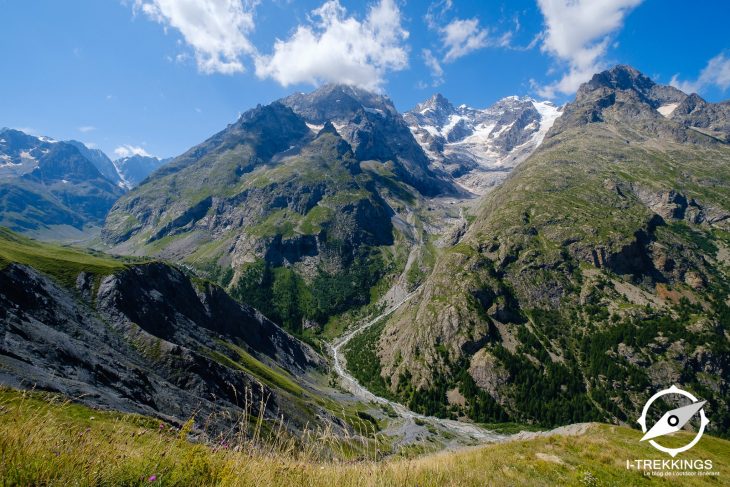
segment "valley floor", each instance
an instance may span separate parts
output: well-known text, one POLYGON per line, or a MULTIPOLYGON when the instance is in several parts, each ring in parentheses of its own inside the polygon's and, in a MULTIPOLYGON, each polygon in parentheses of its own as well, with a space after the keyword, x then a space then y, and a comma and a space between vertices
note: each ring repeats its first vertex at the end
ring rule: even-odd
MULTIPOLYGON (((277 485, 342 486, 409 485, 427 486, 512 485, 730 485, 730 472, 726 460, 730 455, 730 442, 706 435, 684 458, 710 460, 717 475, 670 478, 648 477, 639 471, 626 469, 626 459, 665 459, 660 453, 639 442, 640 432, 628 428, 599 424, 590 424, 544 433, 517 435, 512 441, 451 452, 445 452, 412 458, 391 458, 381 461, 363 459, 344 461, 323 461, 317 458, 318 449, 307 443, 278 442, 264 443, 248 438, 213 445, 192 442, 187 429, 177 430, 150 418, 95 410, 61 401, 55 396, 0 389, 0 478, 9 485, 277 485)), ((312 438, 312 444, 322 444, 322 438, 312 438)))

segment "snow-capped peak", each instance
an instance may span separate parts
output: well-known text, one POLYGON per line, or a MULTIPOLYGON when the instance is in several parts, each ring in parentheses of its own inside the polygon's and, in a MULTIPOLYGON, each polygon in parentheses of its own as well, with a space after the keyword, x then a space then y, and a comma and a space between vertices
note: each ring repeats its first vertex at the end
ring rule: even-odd
POLYGON ((509 96, 501 99, 489 107, 481 109, 462 104, 456 107, 438 93, 406 113, 404 117, 416 139, 432 160, 432 164, 452 174, 458 182, 475 193, 482 194, 503 178, 520 162, 532 153, 539 145, 562 110, 549 101, 537 101, 529 97, 509 96))

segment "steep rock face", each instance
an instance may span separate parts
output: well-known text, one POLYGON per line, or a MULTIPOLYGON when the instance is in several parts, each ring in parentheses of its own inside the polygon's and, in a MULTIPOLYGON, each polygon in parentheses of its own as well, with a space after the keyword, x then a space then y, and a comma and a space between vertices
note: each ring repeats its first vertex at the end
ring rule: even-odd
POLYGON ((255 410, 259 399, 270 395, 265 415, 270 418, 283 413, 293 422, 291 426, 297 429, 310 419, 307 411, 293 405, 289 398, 292 393, 256 373, 267 367, 281 367, 279 373, 295 377, 324 364, 313 350, 284 332, 253 309, 236 303, 218 287, 204 283, 194 283, 180 271, 163 264, 133 265, 120 272, 100 278, 82 271, 77 278, 77 290, 66 289, 29 267, 11 264, 0 271, 0 332, 3 338, 0 348, 0 381, 7 385, 56 391, 88 404, 156 416, 180 424, 193 416, 199 426, 209 420, 212 430, 233 426, 242 413, 243 400, 247 393, 252 395, 255 410), (258 370, 245 368, 240 353, 252 355, 262 364, 258 370))
POLYGON ((91 149, 81 142, 73 140, 70 140, 65 142, 77 148, 82 155, 92 163, 105 178, 121 188, 128 189, 123 180, 115 165, 104 152, 98 149, 91 149))
POLYGON ((718 138, 726 142, 730 142, 730 102, 716 103, 708 103, 696 94, 692 94, 687 97, 673 109, 669 116, 673 120, 680 122, 686 126, 701 130, 703 132, 718 138))
POLYGON ((310 124, 316 125, 323 124, 328 121, 334 124, 340 134, 352 147, 356 158, 361 161, 373 160, 392 163, 397 177, 417 189, 423 194, 431 196, 451 190, 449 183, 429 169, 429 160, 410 132, 403 118, 398 112, 389 98, 354 87, 341 85, 327 85, 309 94, 294 94, 280 101, 290 107, 310 124))
POLYGON ((538 150, 512 173, 502 186, 487 195, 474 223, 458 244, 442 254, 418 295, 392 315, 379 341, 383 377, 390 380, 391 390, 427 412, 449 415, 444 392, 457 386, 467 399, 467 408, 459 411, 480 420, 499 419, 504 412, 515 419, 553 424, 596 418, 624 421, 637 415, 641 405, 654 392, 675 382, 713 398, 721 431, 730 421, 727 399, 730 368, 725 358, 728 326, 728 274, 722 262, 728 245, 725 231, 730 202, 730 149, 721 141, 660 113, 657 108, 687 96, 669 87, 659 87, 635 70, 621 66, 594 77, 565 109, 538 150), (702 365, 688 358, 702 355, 702 365), (541 397, 539 406, 531 397, 541 397))
POLYGON ((446 171, 462 185, 474 193, 483 194, 503 180, 515 167, 538 147, 547 131, 561 111, 549 102, 540 102, 527 98, 508 97, 485 109, 477 109, 462 105, 455 108, 443 95, 437 94, 405 114, 404 118, 417 140, 432 160, 432 166, 446 171))

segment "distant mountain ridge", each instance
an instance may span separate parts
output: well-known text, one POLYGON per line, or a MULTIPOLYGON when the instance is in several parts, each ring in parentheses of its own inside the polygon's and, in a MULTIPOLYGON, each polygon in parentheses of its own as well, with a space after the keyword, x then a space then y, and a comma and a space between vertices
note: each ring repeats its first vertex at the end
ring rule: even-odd
POLYGON ((403 115, 414 135, 431 159, 434 166, 443 169, 462 185, 476 194, 483 194, 504 179, 507 174, 539 146, 547 132, 562 111, 549 101, 538 102, 530 98, 507 97, 484 109, 477 109, 464 105, 456 107, 439 93, 403 115))
POLYGON ((100 226, 113 203, 127 190, 138 184, 150 174, 169 160, 146 156, 133 156, 111 161, 102 150, 90 148, 79 140, 59 141, 43 136, 33 136, 17 130, 5 128, 0 131, 0 223, 14 230, 52 238, 55 232, 57 237, 82 238, 86 229, 100 226))
POLYGON ((115 172, 124 186, 129 190, 137 186, 156 170, 163 166, 174 158, 158 158, 153 156, 135 155, 118 158, 112 162, 115 172))
POLYGON ((60 228, 69 228, 80 232, 89 226, 99 226, 114 202, 123 194, 124 190, 101 173, 94 162, 104 162, 103 153, 90 153, 85 147, 79 150, 78 143, 61 142, 45 137, 35 137, 16 130, 4 129, 0 134, 0 210, 0 224, 18 231, 26 231, 38 234, 60 228))
POLYGON ((103 176, 123 189, 130 189, 123 180, 117 168, 114 163, 104 152, 99 149, 93 149, 81 142, 73 140, 65 142, 72 145, 78 149, 84 157, 91 161, 103 176))

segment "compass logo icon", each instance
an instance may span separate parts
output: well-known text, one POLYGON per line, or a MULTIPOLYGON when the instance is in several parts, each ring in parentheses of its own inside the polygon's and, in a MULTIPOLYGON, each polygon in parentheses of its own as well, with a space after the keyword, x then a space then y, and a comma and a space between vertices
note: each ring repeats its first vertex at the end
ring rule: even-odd
POLYGON ((653 447, 674 457, 680 453, 689 450, 700 440, 709 421, 706 416, 703 407, 707 401, 700 401, 692 394, 673 385, 669 388, 656 393, 648 400, 643 409, 642 414, 638 421, 644 434, 641 441, 648 441, 653 447), (680 394, 691 400, 691 404, 667 411, 647 432, 647 413, 654 402, 659 398, 669 394, 680 394), (699 412, 700 426, 693 440, 679 448, 666 448, 653 439, 677 432, 699 412))

